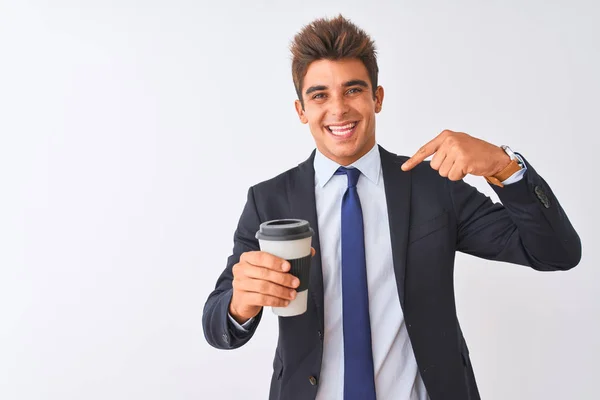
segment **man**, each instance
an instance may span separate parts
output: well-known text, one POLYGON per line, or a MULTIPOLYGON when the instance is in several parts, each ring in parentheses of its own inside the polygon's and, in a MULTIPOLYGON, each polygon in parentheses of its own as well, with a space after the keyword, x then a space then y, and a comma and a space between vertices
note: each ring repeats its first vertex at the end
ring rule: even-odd
POLYGON ((567 270, 580 263, 581 241, 548 185, 522 156, 461 132, 444 131, 409 158, 392 154, 375 143, 375 115, 382 110, 384 89, 376 83, 378 70, 373 42, 366 33, 341 16, 331 20, 317 19, 296 35, 291 48, 293 56, 292 73, 299 100, 294 103, 301 123, 308 124, 317 148, 306 161, 276 177, 251 188, 235 234, 233 252, 204 308, 203 323, 206 340, 215 348, 230 349, 240 347, 250 340, 260 321, 264 306, 285 306, 294 296, 299 282, 289 272, 289 262, 260 251, 255 235, 263 221, 285 218, 307 219, 315 230, 307 312, 299 316, 279 318, 279 339, 273 365, 270 399, 480 399, 469 355, 456 315, 452 277, 456 250, 483 258, 525 265, 541 271, 567 270), (485 177, 504 204, 495 204, 461 179, 467 174, 485 177), (423 161, 432 154, 431 162, 423 161))

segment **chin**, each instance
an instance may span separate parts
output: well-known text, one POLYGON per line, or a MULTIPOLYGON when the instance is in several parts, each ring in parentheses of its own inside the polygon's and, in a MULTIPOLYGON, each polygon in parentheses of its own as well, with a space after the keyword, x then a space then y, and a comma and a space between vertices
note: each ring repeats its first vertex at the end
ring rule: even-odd
POLYGON ((361 153, 361 149, 356 147, 352 145, 343 146, 338 144, 339 145, 328 146, 326 147, 327 153, 329 153, 331 158, 335 159, 335 161, 341 164, 346 164, 348 160, 352 160, 348 164, 356 160, 361 153))

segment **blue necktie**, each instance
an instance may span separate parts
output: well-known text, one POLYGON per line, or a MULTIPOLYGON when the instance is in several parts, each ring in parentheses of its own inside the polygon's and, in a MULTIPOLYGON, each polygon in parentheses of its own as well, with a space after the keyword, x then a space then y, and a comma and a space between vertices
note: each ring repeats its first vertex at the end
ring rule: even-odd
POLYGON ((344 357, 344 400, 376 400, 370 323, 363 222, 362 211, 356 185, 361 173, 358 169, 340 167, 335 174, 346 174, 348 178, 348 187, 343 197, 341 214, 342 282, 344 357))

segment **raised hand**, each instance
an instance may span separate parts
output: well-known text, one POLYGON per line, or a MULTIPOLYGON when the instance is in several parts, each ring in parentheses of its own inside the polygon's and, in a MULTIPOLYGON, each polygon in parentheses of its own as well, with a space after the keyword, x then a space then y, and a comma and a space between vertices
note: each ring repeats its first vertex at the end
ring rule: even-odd
POLYGON ((462 179, 468 174, 479 176, 493 176, 504 169, 511 162, 510 158, 501 147, 492 144, 464 133, 445 130, 435 138, 420 148, 418 152, 402 165, 402 170, 407 171, 413 168, 428 157, 434 155, 429 166, 438 171, 440 175, 454 181, 462 179))

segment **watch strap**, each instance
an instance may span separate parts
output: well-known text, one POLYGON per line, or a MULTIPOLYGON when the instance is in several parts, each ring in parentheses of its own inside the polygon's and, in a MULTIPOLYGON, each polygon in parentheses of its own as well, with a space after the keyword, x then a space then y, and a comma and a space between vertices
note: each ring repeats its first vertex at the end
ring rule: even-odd
POLYGON ((515 173, 522 169, 522 167, 517 159, 512 159, 508 165, 502 170, 493 176, 486 176, 485 179, 490 183, 500 187, 505 186, 501 183, 506 180, 510 177, 515 173))

